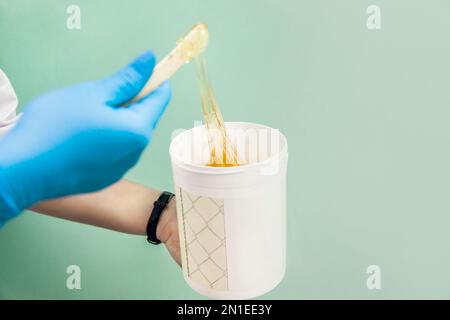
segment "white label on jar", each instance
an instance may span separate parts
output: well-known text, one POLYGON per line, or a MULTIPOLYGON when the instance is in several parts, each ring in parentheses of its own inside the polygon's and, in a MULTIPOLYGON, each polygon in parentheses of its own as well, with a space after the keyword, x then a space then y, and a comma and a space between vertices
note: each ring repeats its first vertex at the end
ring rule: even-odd
POLYGON ((181 210, 182 229, 184 245, 181 247, 185 250, 186 264, 185 269, 189 278, 193 281, 203 286, 218 290, 228 290, 227 262, 224 214, 224 200, 220 199, 200 196, 179 188, 177 200, 180 202, 178 206, 181 210))

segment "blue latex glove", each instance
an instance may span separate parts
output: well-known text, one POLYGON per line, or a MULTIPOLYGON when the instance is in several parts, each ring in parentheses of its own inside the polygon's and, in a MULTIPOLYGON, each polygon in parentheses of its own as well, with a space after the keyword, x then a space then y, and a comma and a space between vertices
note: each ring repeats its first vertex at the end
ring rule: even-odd
POLYGON ((167 82, 140 101, 125 108, 118 106, 133 98, 144 85, 151 74, 155 64, 154 54, 146 52, 125 68, 109 78, 98 81, 84 83, 45 94, 32 101, 24 110, 24 114, 15 128, 0 140, 0 224, 36 203, 48 199, 75 194, 97 191, 119 180, 132 167, 136 164, 142 152, 151 139, 152 132, 170 99, 171 91, 167 82))

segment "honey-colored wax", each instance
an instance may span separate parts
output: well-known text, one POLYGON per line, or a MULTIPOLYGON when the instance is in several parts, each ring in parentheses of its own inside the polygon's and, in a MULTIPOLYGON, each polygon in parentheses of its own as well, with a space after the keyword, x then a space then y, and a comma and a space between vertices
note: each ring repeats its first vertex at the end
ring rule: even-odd
POLYGON ((208 166, 217 167, 228 167, 239 166, 237 151, 236 147, 228 137, 227 132, 221 112, 217 103, 207 71, 206 61, 203 52, 195 58, 195 62, 197 71, 197 76, 200 89, 201 102, 202 106, 202 111, 207 132, 210 151, 210 158, 207 164, 208 166))

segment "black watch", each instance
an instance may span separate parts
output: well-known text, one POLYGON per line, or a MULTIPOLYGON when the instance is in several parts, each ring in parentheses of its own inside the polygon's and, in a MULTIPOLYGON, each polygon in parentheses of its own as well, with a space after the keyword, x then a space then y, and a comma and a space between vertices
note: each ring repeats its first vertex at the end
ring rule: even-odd
POLYGON ((162 243, 156 236, 157 225, 161 215, 167 205, 170 201, 175 195, 172 193, 165 191, 159 196, 157 201, 154 202, 154 206, 147 224, 147 241, 152 244, 156 245, 162 243))

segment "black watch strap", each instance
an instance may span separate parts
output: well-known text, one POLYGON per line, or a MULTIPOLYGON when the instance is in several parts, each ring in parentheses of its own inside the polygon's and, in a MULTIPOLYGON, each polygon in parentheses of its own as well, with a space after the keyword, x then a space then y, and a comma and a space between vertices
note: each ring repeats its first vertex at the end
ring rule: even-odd
POLYGON ((174 194, 166 191, 164 191, 159 197, 157 201, 154 202, 154 206, 147 224, 147 241, 152 244, 156 245, 162 243, 156 236, 157 225, 161 215, 167 205, 174 196, 174 194))

